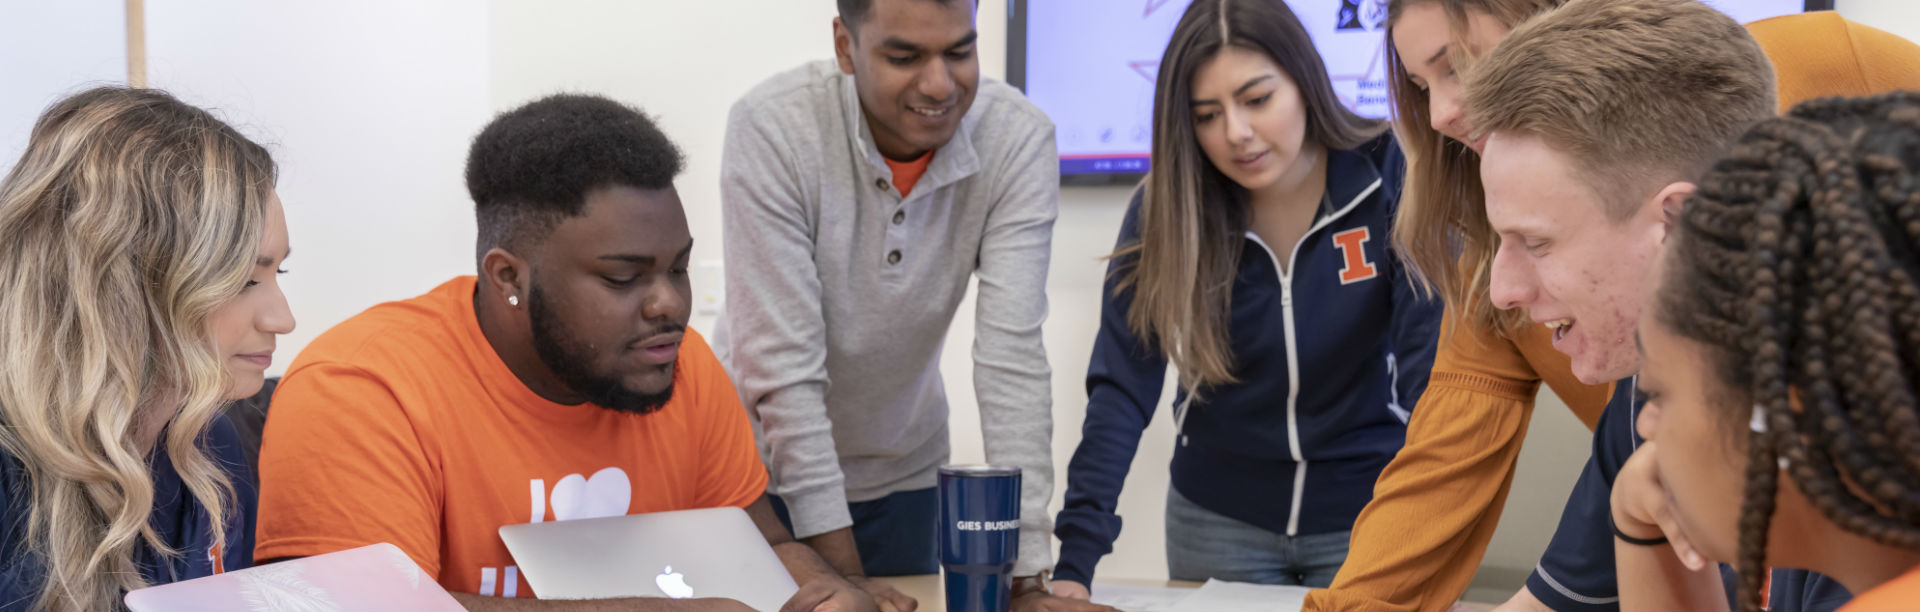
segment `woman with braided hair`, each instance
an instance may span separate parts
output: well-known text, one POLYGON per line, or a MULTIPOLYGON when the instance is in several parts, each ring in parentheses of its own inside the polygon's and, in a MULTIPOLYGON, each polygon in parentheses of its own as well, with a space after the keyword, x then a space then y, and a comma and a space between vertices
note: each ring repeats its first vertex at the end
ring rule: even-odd
POLYGON ((1920 207, 1920 93, 1895 93, 1878 97, 1816 100, 1754 127, 1704 179, 1676 222, 1638 329, 1645 360, 1639 387, 1649 400, 1638 427, 1648 438, 1623 468, 1612 493, 1624 609, 1715 609, 1728 603, 1707 561, 1735 562, 1743 580, 1738 599, 1743 610, 1763 609, 1763 567, 1802 567, 1831 576, 1860 596, 1846 610, 1920 608, 1920 443, 1920 207), (1666 540, 1684 541, 1694 551, 1677 560, 1666 540))

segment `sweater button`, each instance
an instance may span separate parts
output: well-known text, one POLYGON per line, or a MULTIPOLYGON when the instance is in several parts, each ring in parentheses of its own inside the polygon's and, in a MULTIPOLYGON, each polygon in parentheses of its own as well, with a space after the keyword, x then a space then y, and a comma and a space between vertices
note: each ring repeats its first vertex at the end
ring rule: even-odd
POLYGON ((897 211, 893 217, 891 222, 895 225, 901 225, 904 221, 906 217, 904 211, 897 211))
POLYGON ((898 264, 902 258, 902 254, 899 250, 895 250, 888 253, 887 260, 890 265, 898 264))
POLYGON ((886 179, 882 178, 880 179, 876 179, 875 184, 876 188, 881 191, 890 191, 891 187, 886 179))

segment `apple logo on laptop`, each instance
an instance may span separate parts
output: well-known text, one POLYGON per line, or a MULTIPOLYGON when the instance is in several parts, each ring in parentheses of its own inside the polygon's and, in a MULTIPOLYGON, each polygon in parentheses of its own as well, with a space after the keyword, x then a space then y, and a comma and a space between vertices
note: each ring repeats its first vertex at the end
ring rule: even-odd
POLYGON ((655 578, 656 586, 668 597, 675 599, 683 599, 693 597, 693 588, 684 581, 684 574, 674 572, 671 566, 667 566, 664 572, 655 578))

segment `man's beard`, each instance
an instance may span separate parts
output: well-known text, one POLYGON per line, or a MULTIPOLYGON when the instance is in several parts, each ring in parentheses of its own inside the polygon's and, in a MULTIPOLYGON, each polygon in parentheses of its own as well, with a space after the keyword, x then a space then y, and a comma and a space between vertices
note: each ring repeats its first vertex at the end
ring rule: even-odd
POLYGON ((645 393, 629 390, 615 377, 601 375, 592 370, 593 353, 588 343, 578 341, 550 308, 538 283, 533 283, 530 288, 528 305, 533 344, 540 359, 565 385, 594 404, 610 410, 645 415, 661 409, 673 396, 673 383, 657 393, 645 393))

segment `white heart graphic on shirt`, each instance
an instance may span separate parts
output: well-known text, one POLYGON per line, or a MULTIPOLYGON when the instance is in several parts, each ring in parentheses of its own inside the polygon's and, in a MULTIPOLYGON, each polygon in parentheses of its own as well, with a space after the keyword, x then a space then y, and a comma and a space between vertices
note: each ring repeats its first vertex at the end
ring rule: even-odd
POLYGON ((632 488, 628 476, 619 467, 609 467, 596 472, 589 479, 577 474, 570 474, 557 481, 551 495, 551 506, 555 520, 565 520, 618 516, 629 513, 632 488))

